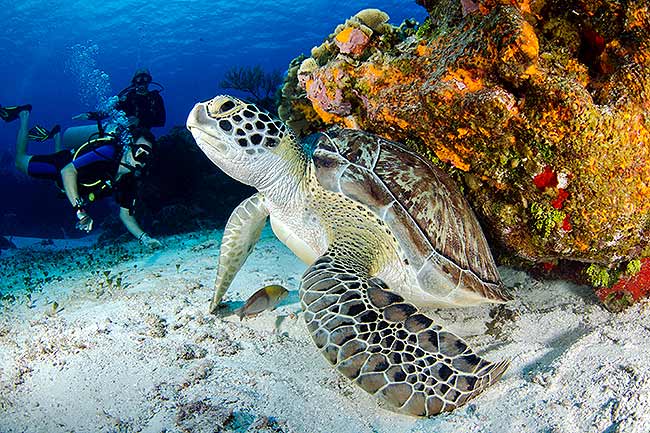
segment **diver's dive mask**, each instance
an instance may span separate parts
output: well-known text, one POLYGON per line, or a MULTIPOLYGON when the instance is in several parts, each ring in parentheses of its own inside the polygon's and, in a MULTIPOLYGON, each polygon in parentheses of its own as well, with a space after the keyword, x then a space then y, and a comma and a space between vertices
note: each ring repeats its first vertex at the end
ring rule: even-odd
POLYGON ((138 94, 146 94, 148 91, 148 87, 152 80, 152 76, 147 73, 139 73, 134 76, 132 80, 132 85, 135 89, 138 94))
POLYGON ((142 74, 135 75, 132 80, 132 84, 138 86, 145 86, 151 83, 152 79, 151 75, 144 73, 140 73, 142 74))

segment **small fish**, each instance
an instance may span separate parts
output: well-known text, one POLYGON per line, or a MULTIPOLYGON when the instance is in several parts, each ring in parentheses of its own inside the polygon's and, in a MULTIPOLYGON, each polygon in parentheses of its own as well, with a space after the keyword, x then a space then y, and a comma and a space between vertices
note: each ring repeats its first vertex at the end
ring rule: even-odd
POLYGON ((51 310, 45 312, 46 315, 53 317, 55 316, 60 312, 64 310, 65 309, 61 306, 55 301, 54 300, 51 304, 52 307, 51 310))
POLYGON ((272 284, 261 288, 248 298, 244 306, 237 311, 237 313, 241 321, 245 317, 252 317, 266 310, 273 310, 281 300, 287 296, 289 292, 283 286, 272 284))

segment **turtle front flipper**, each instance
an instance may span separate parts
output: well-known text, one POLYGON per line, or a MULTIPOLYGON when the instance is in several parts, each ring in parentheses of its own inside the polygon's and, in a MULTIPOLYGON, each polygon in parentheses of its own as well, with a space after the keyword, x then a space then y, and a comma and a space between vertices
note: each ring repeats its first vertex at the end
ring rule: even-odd
POLYGON ((264 204, 264 199, 262 193, 256 193, 238 205, 231 214, 224 230, 220 251, 217 277, 215 283, 215 291, 210 307, 210 313, 214 313, 217 309, 221 300, 241 267, 253 249, 259 238, 269 213, 264 204))
POLYGON ((444 411, 450 411, 462 405, 499 379, 509 365, 508 361, 494 363, 478 357, 463 340, 439 326, 400 296, 390 291, 382 280, 372 277, 331 255, 326 254, 318 259, 304 274, 300 293, 305 320, 314 341, 325 357, 343 374, 368 392, 386 401, 395 411, 415 416, 431 416, 444 411))

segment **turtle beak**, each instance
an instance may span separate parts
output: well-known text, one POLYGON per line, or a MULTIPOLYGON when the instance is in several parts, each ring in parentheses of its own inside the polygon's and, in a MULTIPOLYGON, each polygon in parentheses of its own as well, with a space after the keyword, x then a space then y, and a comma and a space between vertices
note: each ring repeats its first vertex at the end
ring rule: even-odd
POLYGON ((193 133, 193 129, 198 129, 200 130, 204 128, 206 124, 210 124, 212 120, 208 114, 207 107, 207 103, 201 102, 196 104, 190 112, 187 119, 186 124, 189 131, 193 133))
POLYGON ((215 120, 209 116, 207 102, 202 102, 196 104, 189 114, 186 123, 186 127, 192 134, 195 140, 199 146, 204 152, 210 149, 222 152, 225 150, 225 142, 220 138, 221 134, 218 134, 219 129, 215 126, 215 120))

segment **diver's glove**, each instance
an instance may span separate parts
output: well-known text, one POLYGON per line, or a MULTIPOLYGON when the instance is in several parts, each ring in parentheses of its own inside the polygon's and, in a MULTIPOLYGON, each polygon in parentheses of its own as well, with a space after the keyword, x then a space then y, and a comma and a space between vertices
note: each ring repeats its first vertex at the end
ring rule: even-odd
POLYGON ((78 221, 76 225, 76 228, 83 231, 90 232, 92 229, 93 224, 93 220, 88 214, 85 209, 85 200, 78 196, 75 200, 74 207, 78 221))
POLYGON ((88 215, 84 209, 78 209, 76 212, 77 219, 79 220, 76 225, 77 229, 87 232, 91 232, 93 225, 93 219, 88 215))
POLYGON ((151 237, 146 233, 142 233, 142 234, 139 239, 140 244, 141 244, 152 250, 154 250, 159 249, 163 247, 162 243, 156 239, 151 237))

